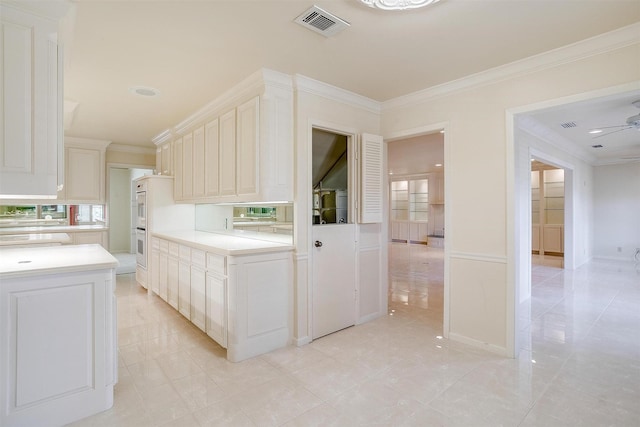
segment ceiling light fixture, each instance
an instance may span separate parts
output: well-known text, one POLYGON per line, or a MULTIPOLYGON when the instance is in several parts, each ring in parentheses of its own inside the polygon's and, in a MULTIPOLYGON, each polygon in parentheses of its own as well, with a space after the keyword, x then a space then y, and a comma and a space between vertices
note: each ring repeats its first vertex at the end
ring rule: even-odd
POLYGON ((437 167, 442 167, 442 164, 440 163, 438 163, 434 165, 437 167))
POLYGON ((589 131, 589 134, 596 134, 601 133, 604 131, 601 129, 593 129, 589 131))
POLYGON ((144 97, 154 97, 160 95, 160 91, 154 88, 142 86, 134 86, 129 88, 129 92, 130 92, 136 95, 144 97))
POLYGON ((440 0, 361 0, 364 4, 370 7, 385 10, 403 10, 419 8, 427 6, 438 2, 440 0))

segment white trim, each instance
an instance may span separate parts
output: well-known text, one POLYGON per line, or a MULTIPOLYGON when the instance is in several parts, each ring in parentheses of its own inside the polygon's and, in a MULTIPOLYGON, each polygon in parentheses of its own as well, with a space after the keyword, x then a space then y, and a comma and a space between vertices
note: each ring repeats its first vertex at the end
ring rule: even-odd
POLYGON ((153 148, 138 146, 129 145, 125 144, 111 143, 108 147, 108 151, 112 151, 132 153, 144 154, 155 155, 157 151, 153 148))
POLYGON ((469 338, 465 336, 454 333, 450 333, 448 338, 452 341, 458 342, 478 348, 485 350, 491 353, 506 357, 509 357, 508 352, 506 348, 483 342, 473 339, 469 338))
POLYGON ((375 114, 381 115, 381 103, 366 97, 354 93, 296 73, 293 78, 294 80, 294 88, 298 91, 316 95, 351 106, 355 108, 362 109, 375 114))
POLYGON ((450 251, 449 256, 451 258, 469 260, 484 262, 489 262, 493 263, 506 264, 507 262, 507 257, 499 255, 489 255, 474 253, 460 252, 454 251, 450 251))
POLYGON ((384 313, 380 312, 375 312, 364 316, 357 319, 355 325, 358 325, 363 324, 376 319, 383 316, 384 313))
POLYGON ((173 138, 173 134, 171 129, 165 129, 164 131, 152 138, 152 140, 153 144, 157 146, 162 144, 172 139, 173 138))
POLYGON ((101 150, 105 151, 107 147, 111 144, 111 141, 98 139, 85 138, 65 136, 64 139, 64 144, 65 148, 67 147, 82 148, 89 148, 101 150))
MULTIPOLYGON (((384 135, 385 142, 392 142, 396 140, 419 136, 427 134, 446 129, 448 127, 448 122, 438 122, 429 125, 408 129, 392 132, 388 135, 384 135)), ((445 131, 445 139, 446 137, 446 130, 445 131)))
POLYGON ((309 336, 305 336, 305 337, 298 338, 293 340, 294 345, 298 347, 308 344, 312 342, 311 338, 309 336))
POLYGON ((640 42, 640 23, 635 23, 628 26, 539 54, 458 79, 395 98, 382 103, 382 111, 386 111, 401 108, 411 107, 437 97, 448 95, 452 93, 472 88, 496 83, 503 80, 530 73, 540 71, 583 59, 616 49, 622 48, 640 42))

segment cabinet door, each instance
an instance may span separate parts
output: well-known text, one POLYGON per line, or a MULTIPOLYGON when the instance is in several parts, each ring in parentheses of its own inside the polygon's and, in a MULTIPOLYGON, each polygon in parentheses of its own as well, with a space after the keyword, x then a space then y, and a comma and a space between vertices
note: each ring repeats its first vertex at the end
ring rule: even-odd
POLYGON ((237 133, 236 137, 237 151, 237 194, 242 195, 253 194, 257 194, 258 176, 258 165, 259 115, 259 98, 257 97, 241 105, 237 109, 237 133))
POLYGON ((161 239, 160 244, 159 266, 158 270, 159 280, 159 295, 164 301, 168 301, 168 242, 161 239))
POLYGON ((67 201, 104 203, 104 173, 103 158, 101 150, 88 149, 71 147, 65 149, 65 164, 66 168, 65 183, 65 192, 67 201))
POLYGON ((206 278, 204 269, 191 265, 191 308, 190 312, 191 316, 191 320, 197 327, 203 331, 206 331, 206 278))
POLYGON ((226 302, 227 296, 227 281, 225 277, 207 273, 206 278, 206 333, 223 347, 227 347, 227 306, 226 302))
POLYGON ((182 138, 175 140, 174 143, 174 200, 179 201, 184 200, 183 191, 183 142, 182 138))
POLYGON ((183 137, 183 144, 182 151, 183 155, 182 162, 183 196, 185 200, 189 200, 193 199, 193 134, 188 134, 183 137))
POLYGON ((192 172, 193 180, 193 198, 202 198, 205 194, 205 128, 203 126, 193 131, 193 174, 192 172))
POLYGON ((1 38, 0 60, 2 65, 0 76, 0 136, 0 194, 13 195, 56 196, 58 180, 58 168, 62 169, 62 164, 57 161, 62 156, 63 143, 62 138, 62 79, 58 72, 58 48, 53 35, 57 30, 57 24, 55 20, 37 16, 0 4, 1 38))
POLYGON ((162 174, 171 176, 173 174, 172 157, 172 143, 167 143, 162 146, 162 174))
POLYGON ((207 197, 218 196, 219 194, 219 144, 219 123, 218 118, 209 122, 205 126, 205 154, 204 156, 206 160, 205 167, 205 192, 207 197))
POLYGON ((78 245, 85 244, 98 244, 103 245, 103 232, 98 231, 96 232, 81 232, 73 233, 73 240, 74 244, 78 245))
POLYGON ((179 276, 179 262, 177 257, 169 256, 167 262, 167 301, 174 309, 178 309, 179 276))
POLYGON ((155 169, 156 167, 156 172, 160 174, 164 174, 163 170, 162 159, 162 151, 163 153, 162 147, 158 147, 156 150, 156 164, 155 169))
POLYGON ((191 288, 190 266, 189 262, 183 261, 179 261, 178 284, 178 311, 189 320, 191 317, 190 310, 191 300, 190 302, 191 288))
POLYGON ((220 195, 236 195, 236 117, 235 110, 232 110, 220 117, 219 129, 220 133, 220 160, 219 164, 220 174, 220 195))
POLYGON ((159 270, 160 262, 160 255, 159 242, 157 238, 152 238, 152 247, 150 259, 150 270, 151 272, 149 280, 150 280, 150 288, 156 295, 160 295, 160 274, 159 270))

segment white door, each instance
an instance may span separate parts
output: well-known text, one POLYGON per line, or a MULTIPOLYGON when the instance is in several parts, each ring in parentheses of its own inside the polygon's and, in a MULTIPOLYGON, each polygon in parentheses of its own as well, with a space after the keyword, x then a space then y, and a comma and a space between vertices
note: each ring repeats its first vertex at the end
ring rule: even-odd
POLYGON ((356 324, 356 295, 355 224, 325 224, 312 226, 313 248, 312 268, 313 272, 313 325, 312 338, 315 339, 356 324))

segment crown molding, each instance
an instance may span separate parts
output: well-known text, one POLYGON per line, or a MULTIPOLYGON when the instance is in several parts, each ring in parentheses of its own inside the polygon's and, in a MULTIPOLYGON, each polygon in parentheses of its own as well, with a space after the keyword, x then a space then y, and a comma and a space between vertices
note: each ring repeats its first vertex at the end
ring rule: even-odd
POLYGON ((294 75, 294 88, 299 92, 304 92, 349 105, 356 108, 363 109, 372 113, 381 115, 381 103, 366 97, 354 93, 328 84, 299 74, 294 75))
MULTIPOLYGON (((245 101, 254 96, 262 94, 270 89, 278 89, 291 92, 293 88, 291 76, 272 70, 263 68, 254 73, 188 117, 173 128, 173 133, 177 135, 182 135, 196 127, 245 101)), ((165 131, 152 139, 154 142, 167 131, 165 131)))
POLYGON ((64 144, 65 148, 67 147, 82 148, 89 148, 102 150, 104 151, 111 143, 111 141, 105 140, 86 138, 66 136, 64 138, 64 144))
POLYGON ((568 45, 471 75, 389 100, 382 103, 382 110, 385 111, 414 106, 436 98, 476 87, 488 85, 507 79, 577 61, 606 52, 626 47, 640 42, 640 22, 568 45))
POLYGON ((173 138, 173 134, 171 129, 166 129, 159 134, 152 138, 152 143, 153 141, 154 145, 158 146, 166 142, 171 140, 173 138))
POLYGON ((123 144, 113 143, 108 146, 108 151, 113 151, 131 153, 150 155, 155 155, 157 151, 153 148, 123 144))

